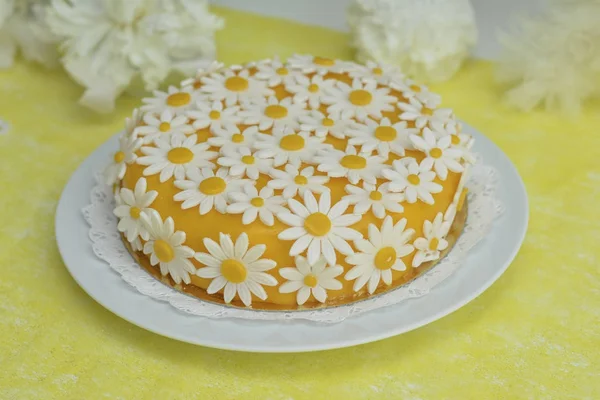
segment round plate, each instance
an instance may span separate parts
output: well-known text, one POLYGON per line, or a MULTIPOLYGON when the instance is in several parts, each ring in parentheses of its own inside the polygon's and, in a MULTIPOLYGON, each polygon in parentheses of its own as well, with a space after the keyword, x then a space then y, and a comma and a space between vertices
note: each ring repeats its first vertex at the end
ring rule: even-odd
POLYGON ((447 279, 435 287, 425 296, 408 300, 395 305, 358 315, 335 324, 323 324, 302 320, 272 321, 254 321, 234 319, 211 319, 183 313, 166 303, 145 296, 129 285, 103 261, 94 255, 88 234, 89 228, 81 213, 82 208, 90 202, 90 192, 94 184, 94 174, 103 168, 118 145, 117 136, 111 138, 86 159, 72 176, 64 189, 56 211, 56 236, 59 250, 70 273, 80 286, 95 300, 113 313, 138 326, 158 334, 190 343, 223 349, 258 352, 303 352, 347 347, 383 339, 415 329, 451 313, 476 297, 491 285, 506 269, 517 253, 524 238, 528 220, 528 206, 525 188, 514 166, 502 151, 483 135, 465 125, 465 131, 475 137, 475 151, 481 154, 485 162, 498 170, 500 177, 497 195, 505 206, 505 212, 494 224, 489 234, 472 250, 462 267, 447 279))

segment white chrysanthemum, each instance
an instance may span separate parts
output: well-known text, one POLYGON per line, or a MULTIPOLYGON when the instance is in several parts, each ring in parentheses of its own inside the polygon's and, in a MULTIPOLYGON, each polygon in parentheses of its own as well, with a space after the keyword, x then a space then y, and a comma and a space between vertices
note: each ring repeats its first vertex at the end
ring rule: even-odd
POLYGON ((287 126, 296 130, 299 126, 298 118, 308 113, 303 104, 293 102, 290 96, 279 101, 275 96, 270 96, 266 102, 251 104, 244 104, 242 110, 239 114, 243 119, 244 125, 258 125, 259 130, 263 131, 273 127, 280 127, 287 126))
POLYGON ((196 130, 204 129, 208 127, 211 133, 215 135, 224 131, 229 132, 236 130, 236 125, 241 122, 241 118, 238 114, 239 110, 239 106, 223 107, 222 101, 214 101, 210 104, 204 101, 199 101, 194 108, 186 113, 187 117, 194 120, 193 127, 196 130))
POLYGON ((338 60, 321 57, 317 56, 295 54, 288 58, 287 63, 291 69, 298 69, 305 73, 316 73, 319 75, 324 75, 330 72, 341 73, 347 69, 347 66, 345 62, 338 60))
POLYGON ((248 69, 238 66, 231 66, 230 68, 222 72, 212 74, 202 78, 202 85, 199 89, 200 92, 208 94, 211 100, 224 101, 227 106, 232 106, 237 103, 257 101, 262 101, 262 98, 273 95, 274 91, 266 87, 266 83, 250 76, 248 69))
POLYGON ((293 98, 295 102, 304 104, 306 102, 311 109, 317 109, 320 107, 322 98, 325 94, 327 88, 331 88, 337 80, 331 79, 324 80, 321 75, 316 74, 311 77, 308 77, 304 75, 299 75, 294 82, 289 83, 285 85, 286 90, 294 95, 293 98))
POLYGON ((285 199, 281 196, 274 196, 274 190, 269 187, 263 187, 259 192, 253 184, 246 184, 229 194, 232 203, 227 207, 227 213, 238 214, 243 213, 242 220, 243 225, 247 225, 255 221, 258 216, 264 225, 271 226, 274 224, 274 214, 286 211, 285 207, 281 206, 285 203, 285 199))
POLYGON ((302 131, 314 132, 315 136, 324 138, 328 135, 340 139, 345 139, 347 130, 355 126, 356 121, 350 119, 342 120, 333 115, 326 115, 316 110, 311 110, 310 114, 300 117, 301 127, 302 131))
POLYGON ((431 92, 427 86, 418 84, 411 80, 406 79, 404 80, 395 80, 391 81, 389 86, 393 89, 401 92, 404 98, 409 99, 413 98, 427 107, 431 109, 437 108, 441 102, 441 95, 431 92))
POLYGON ((144 114, 143 119, 145 125, 138 126, 135 130, 136 135, 143 138, 144 144, 148 144, 153 142, 157 139, 161 137, 167 138, 170 134, 188 135, 194 132, 194 128, 188 123, 188 118, 183 115, 176 116, 170 109, 165 109, 158 117, 152 113, 148 113, 144 114))
POLYGON ((252 181, 232 177, 229 173, 229 169, 221 167, 215 172, 209 168, 203 168, 200 170, 193 169, 188 171, 186 180, 175 180, 174 185, 182 191, 175 194, 173 198, 176 201, 183 201, 180 208, 185 209, 198 206, 200 215, 204 215, 214 208, 220 213, 225 214, 229 200, 229 194, 241 185, 252 181))
POLYGON ((381 280, 388 286, 392 284, 392 270, 399 271, 406 271, 406 266, 401 259, 414 251, 414 247, 408 243, 415 231, 411 229, 406 229, 407 219, 403 218, 394 225, 391 215, 384 219, 380 230, 373 224, 369 224, 368 230, 369 238, 356 240, 354 243, 358 251, 346 258, 346 262, 355 266, 345 274, 345 280, 354 280, 353 291, 358 291, 368 282, 368 294, 374 293, 381 280))
POLYGON ((394 124, 390 122, 389 118, 386 117, 377 122, 369 118, 361 124, 357 123, 347 130, 347 134, 351 137, 348 142, 351 145, 361 145, 361 151, 367 152, 377 150, 378 154, 387 159, 390 151, 400 156, 404 156, 406 149, 413 149, 410 139, 410 135, 420 132, 414 128, 407 128, 407 121, 401 121, 394 124))
POLYGON ((392 165, 394 169, 384 169, 381 174, 390 181, 389 186, 390 190, 396 192, 403 192, 406 198, 409 203, 414 203, 419 199, 428 204, 434 204, 433 194, 441 192, 443 188, 440 184, 433 182, 436 175, 434 171, 432 171, 433 163, 430 159, 423 160, 419 165, 415 159, 405 158, 401 160, 395 160, 392 165))
POLYGON ((162 276, 170 275, 173 280, 178 284, 182 282, 189 284, 191 281, 189 274, 197 271, 189 259, 194 256, 194 252, 190 247, 182 245, 186 239, 186 233, 183 231, 175 231, 174 222, 172 218, 168 217, 164 222, 158 212, 153 209, 148 209, 147 212, 141 214, 140 217, 149 235, 148 241, 144 244, 143 251, 145 255, 150 255, 150 261, 151 265, 159 265, 162 276))
POLYGON ((423 130, 423 136, 413 135, 410 138, 416 148, 426 153, 427 157, 424 160, 431 160, 435 170, 440 179, 445 180, 448 174, 448 170, 458 173, 464 171, 464 167, 459 162, 462 155, 460 148, 450 148, 452 138, 449 134, 438 139, 428 127, 423 130))
POLYGON ((311 135, 307 132, 295 132, 291 127, 275 127, 271 135, 262 134, 257 136, 253 147, 259 150, 255 155, 260 158, 273 158, 273 167, 278 167, 287 163, 298 166, 302 163, 312 162, 314 157, 317 152, 326 150, 333 147, 329 144, 323 143, 323 139, 311 135))
POLYGON ((185 137, 178 135, 173 135, 166 138, 160 138, 155 140, 156 147, 142 147, 141 150, 145 155, 137 159, 137 163, 141 165, 147 166, 142 173, 146 176, 160 173, 160 182, 165 182, 173 176, 178 180, 183 180, 188 172, 192 170, 198 170, 205 167, 214 168, 215 164, 209 160, 216 159, 218 152, 208 151, 209 147, 209 143, 197 143, 197 135, 192 135, 185 137))
POLYGON ((446 249, 449 245, 448 241, 443 238, 448 234, 452 222, 448 221, 444 221, 442 212, 439 212, 433 221, 424 220, 423 231, 423 237, 417 238, 414 242, 414 246, 417 251, 413 259, 412 266, 414 267, 418 267, 424 262, 436 260, 440 258, 440 252, 446 249))
POLYGON ((288 68, 288 66, 284 64, 277 57, 272 60, 268 60, 257 65, 257 70, 254 76, 257 79, 266 81, 268 86, 271 87, 277 86, 281 84, 289 85, 294 83, 298 77, 303 76, 299 71, 288 68))
POLYGON ((270 158, 258 158, 255 152, 246 147, 240 147, 234 150, 227 150, 223 151, 223 156, 216 161, 220 165, 230 167, 230 174, 234 176, 241 176, 245 175, 254 180, 258 179, 260 173, 267 174, 270 170, 274 160, 270 158))
POLYGON ((118 231, 123 232, 129 242, 133 242, 138 236, 148 241, 149 235, 140 218, 141 214, 148 212, 150 206, 154 201, 159 192, 153 190, 147 192, 147 182, 145 178, 139 178, 135 186, 133 191, 127 188, 122 188, 115 194, 117 205, 113 212, 119 218, 119 222, 117 226, 118 231))
POLYGON ((234 244, 229 235, 220 233, 220 244, 209 238, 204 238, 203 242, 209 253, 197 252, 194 258, 207 267, 197 269, 196 275, 203 278, 212 280, 207 289, 207 294, 214 294, 224 289, 224 301, 229 304, 237 294, 245 306, 250 306, 252 302, 251 293, 263 301, 267 299, 267 294, 262 286, 277 286, 277 280, 265 271, 273 269, 276 265, 276 261, 260 258, 266 250, 265 244, 255 245, 249 249, 249 241, 246 233, 241 233, 234 244))
POLYGON ((272 169, 269 173, 272 178, 267 184, 271 188, 283 190, 282 194, 284 198, 293 198, 297 193, 302 197, 306 191, 319 194, 329 190, 325 185, 329 181, 329 177, 325 175, 314 175, 315 169, 313 166, 308 166, 300 171, 298 167, 290 164, 286 164, 284 170, 272 169))
POLYGON ((201 79, 206 76, 208 76, 222 69, 225 65, 221 62, 215 61, 208 61, 202 66, 197 69, 194 77, 183 80, 180 84, 183 87, 190 87, 196 91, 201 85, 201 79))
POLYGON ((367 60, 366 65, 363 65, 354 63, 351 69, 349 69, 348 73, 351 78, 359 78, 363 80, 374 80, 378 83, 384 85, 388 85, 390 82, 395 80, 400 81, 404 79, 404 75, 397 66, 378 63, 371 60, 367 60))
POLYGON ((381 171, 385 165, 385 159, 379 156, 374 156, 369 152, 361 152, 359 154, 354 146, 348 145, 345 152, 335 149, 323 151, 317 154, 314 159, 318 165, 317 169, 322 172, 326 172, 332 178, 346 177, 350 183, 355 184, 363 180, 369 183, 376 183, 377 178, 381 176, 381 171))
POLYGON ((290 293, 297 292, 296 299, 298 305, 303 305, 309 298, 311 293, 315 299, 321 303, 325 302, 327 298, 327 290, 340 290, 343 284, 335 278, 343 273, 343 267, 338 265, 329 267, 326 267, 327 261, 323 258, 311 266, 305 258, 298 255, 295 259, 296 268, 288 267, 279 269, 280 275, 289 281, 283 283, 279 289, 279 293, 290 293))
POLYGON ((251 126, 245 129, 242 133, 237 125, 230 130, 221 130, 215 133, 215 136, 208 138, 207 142, 212 146, 219 147, 222 154, 229 152, 234 152, 241 148, 247 148, 253 146, 256 137, 260 134, 257 126, 251 126))
POLYGON ((119 150, 113 154, 113 161, 104 171, 104 177, 107 185, 112 185, 123 178, 126 172, 127 164, 130 164, 134 162, 138 159, 136 152, 142 145, 142 140, 137 138, 134 136, 130 136, 123 134, 119 139, 119 150))
POLYGON ((353 117, 360 121, 364 121, 369 116, 380 119, 383 111, 394 111, 394 104, 398 99, 394 96, 389 95, 390 88, 378 88, 376 81, 363 82, 359 79, 354 79, 351 86, 341 81, 336 81, 335 86, 326 89, 327 93, 322 99, 322 103, 329 104, 327 111, 341 119, 349 119, 353 117))
POLYGON ((388 188, 389 183, 384 183, 378 187, 369 183, 363 182, 362 188, 352 185, 346 185, 345 189, 348 194, 342 198, 348 201, 350 205, 354 205, 353 213, 364 215, 370 208, 377 219, 383 219, 386 215, 386 210, 390 212, 399 213, 403 212, 404 208, 400 203, 405 200, 405 196, 401 193, 390 192, 388 188))
POLYGON ((290 209, 276 215, 278 219, 291 227, 279 233, 278 238, 282 240, 294 240, 289 255, 296 256, 307 250, 307 259, 312 266, 323 256, 331 266, 335 265, 337 257, 335 250, 345 255, 353 254, 353 250, 347 242, 349 240, 356 240, 362 237, 360 232, 347 227, 356 223, 361 219, 361 215, 353 214, 344 214, 349 204, 343 199, 331 207, 331 199, 329 191, 320 195, 319 203, 310 191, 306 191, 303 196, 304 204, 294 199, 288 199, 288 205, 290 209))
POLYGON ((139 108, 143 111, 149 113, 162 114, 166 109, 176 116, 183 115, 195 105, 198 96, 195 92, 188 87, 188 88, 179 89, 170 85, 166 93, 158 90, 153 91, 153 97, 145 98, 141 99, 144 104, 139 108))

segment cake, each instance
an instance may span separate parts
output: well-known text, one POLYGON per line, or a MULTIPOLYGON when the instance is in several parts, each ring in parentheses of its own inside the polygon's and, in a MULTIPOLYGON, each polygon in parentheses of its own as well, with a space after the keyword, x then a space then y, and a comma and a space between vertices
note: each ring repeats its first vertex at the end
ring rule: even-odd
POLYGON ((179 86, 156 92, 128 120, 118 148, 105 172, 107 184, 114 185, 116 225, 129 252, 147 271, 166 284, 203 300, 256 309, 295 310, 346 304, 387 292, 419 276, 442 259, 462 232, 467 213, 465 180, 473 158, 470 150, 474 140, 463 132, 451 110, 440 107, 441 97, 402 75, 396 68, 369 62, 365 65, 309 55, 293 55, 285 63, 276 58, 228 67, 216 62, 179 86))

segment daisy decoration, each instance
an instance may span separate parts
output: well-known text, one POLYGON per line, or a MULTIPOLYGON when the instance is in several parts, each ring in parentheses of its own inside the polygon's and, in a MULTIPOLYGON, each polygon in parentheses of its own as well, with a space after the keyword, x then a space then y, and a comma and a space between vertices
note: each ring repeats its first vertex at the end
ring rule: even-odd
POLYGON ((199 89, 199 91, 208 95, 211 100, 224 101, 226 106, 232 106, 239 102, 258 101, 264 97, 272 95, 274 92, 266 86, 265 82, 256 79, 250 76, 248 69, 240 66, 232 66, 231 68, 221 72, 214 73, 209 76, 201 78, 202 85, 199 89))
POLYGON ((348 201, 350 205, 354 205, 354 213, 362 215, 371 209, 376 218, 381 219, 385 217, 387 211, 395 213, 400 213, 404 211, 403 207, 400 203, 405 200, 404 194, 391 192, 388 190, 389 183, 385 183, 379 186, 365 182, 363 182, 362 187, 351 185, 346 185, 345 189, 348 194, 342 198, 348 201))
POLYGON ((250 145, 254 143, 256 136, 262 134, 258 130, 258 126, 251 126, 246 128, 242 133, 237 125, 230 128, 232 129, 222 129, 215 132, 215 136, 208 138, 207 142, 212 146, 218 147, 221 149, 221 153, 235 151, 240 148, 252 146, 250 145))
POLYGON ((379 156, 374 156, 369 152, 361 152, 359 154, 354 146, 348 145, 345 152, 335 149, 320 151, 314 159, 318 166, 318 170, 327 173, 329 177, 337 178, 338 177, 347 177, 351 184, 356 184, 362 180, 375 184, 377 179, 380 175, 384 164, 385 159, 379 156))
POLYGON ((321 104, 321 98, 325 95, 326 88, 330 88, 335 84, 335 80, 332 79, 324 80, 321 75, 313 75, 311 78, 304 75, 300 75, 296 77, 295 81, 286 85, 286 90, 294 95, 293 98, 295 102, 302 103, 307 103, 311 109, 318 109, 321 104))
POLYGON ((116 193, 117 205, 113 212, 119 219, 117 229, 121 232, 125 234, 126 238, 129 242, 133 242, 138 236, 148 241, 149 235, 140 218, 141 214, 147 212, 150 206, 154 201, 158 195, 157 191, 147 191, 147 183, 145 178, 139 178, 133 191, 127 188, 122 188, 116 193))
POLYGON ((302 55, 294 54, 287 61, 290 68, 300 70, 304 73, 315 73, 319 75, 324 75, 330 72, 341 73, 347 69, 347 64, 342 61, 317 56, 307 55, 302 55))
POLYGON ((259 192, 253 184, 245 184, 236 191, 231 192, 229 196, 231 200, 231 204, 227 207, 227 212, 233 214, 238 214, 243 213, 242 220, 243 225, 247 225, 255 221, 258 216, 264 225, 273 226, 274 222, 274 215, 286 211, 284 206, 285 200, 282 196, 274 196, 274 190, 269 187, 263 187, 259 192))
POLYGON ((451 221, 444 221, 443 215, 440 211, 433 221, 425 220, 423 227, 423 237, 418 238, 414 241, 414 245, 417 251, 413 259, 412 266, 414 267, 418 267, 425 262, 439 259, 442 251, 449 247, 448 241, 444 238, 448 233, 451 226, 451 221))
POLYGON ((257 71, 254 76, 257 79, 266 81, 268 86, 271 87, 277 86, 283 84, 287 85, 289 84, 293 84, 298 77, 303 76, 298 70, 291 70, 277 58, 264 62, 257 65, 257 71))
POLYGON ((377 84, 375 81, 363 82, 356 77, 350 85, 340 81, 336 81, 335 86, 326 89, 327 91, 326 95, 322 97, 322 102, 329 105, 327 112, 339 117, 341 119, 348 119, 354 117, 360 121, 364 121, 368 116, 379 119, 382 118, 382 111, 394 111, 394 104, 398 99, 394 96, 389 95, 390 88, 377 88, 377 84))
POLYGON ((392 89, 399 91, 405 99, 409 99, 413 98, 427 107, 433 109, 439 106, 441 102, 441 96, 428 90, 427 86, 417 84, 413 81, 409 79, 404 80, 400 79, 392 79, 389 85, 392 89))
POLYGON ((186 111, 192 107, 195 103, 197 95, 190 87, 179 89, 171 85, 166 93, 157 90, 153 91, 154 97, 142 99, 143 105, 139 108, 145 112, 150 112, 160 114, 166 109, 170 110, 175 115, 184 115, 186 111))
POLYGON ((434 122, 439 122, 444 123, 448 121, 452 118, 452 110, 445 108, 441 108, 437 109, 428 107, 414 98, 410 98, 408 103, 402 102, 397 103, 398 108, 402 111, 399 116, 400 120, 413 121, 416 127, 420 129, 424 128, 425 126, 434 122))
POLYGON ((327 267, 327 261, 323 258, 319 259, 312 267, 305 258, 298 255, 295 259, 295 268, 291 267, 282 268, 278 271, 282 277, 288 280, 280 286, 279 293, 290 293, 297 292, 296 299, 298 305, 304 305, 311 295, 320 303, 324 303, 327 298, 327 290, 338 290, 342 288, 342 283, 335 278, 343 273, 343 267, 338 265, 327 267))
POLYGON ((315 169, 313 166, 308 166, 301 170, 298 167, 291 164, 286 164, 284 170, 273 169, 268 173, 273 179, 266 184, 273 189, 283 189, 282 196, 287 199, 294 197, 298 194, 302 197, 306 191, 320 194, 330 189, 324 185, 329 181, 329 177, 325 175, 314 175, 315 169))
POLYGON ((366 65, 356 64, 354 63, 351 69, 349 69, 348 73, 351 78, 359 78, 365 80, 375 80, 378 84, 387 85, 393 80, 400 80, 404 79, 404 75, 397 66, 377 63, 368 59, 366 65))
POLYGON ((241 117, 238 116, 239 106, 224 107, 222 101, 213 101, 210 105, 205 102, 198 102, 194 108, 186 113, 187 117, 193 120, 193 129, 198 130, 208 128, 213 135, 223 131, 227 131, 229 132, 235 129, 237 124, 241 123, 241 117))
POLYGON ((223 68, 224 64, 220 62, 216 61, 207 62, 205 66, 197 69, 195 77, 186 79, 181 82, 181 87, 191 87, 195 90, 199 89, 202 84, 201 81, 202 78, 211 74, 218 71, 223 68))
POLYGON ((254 152, 247 147, 240 147, 234 150, 222 150, 223 156, 216 161, 220 165, 230 167, 230 174, 234 176, 243 176, 244 174, 253 180, 257 180, 260 173, 267 174, 271 169, 273 162, 273 158, 261 158, 257 157, 256 151, 254 152))
POLYGON ((370 151, 377 150, 377 154, 387 159, 390 151, 400 156, 405 155, 405 149, 414 147, 409 139, 410 135, 418 133, 418 129, 407 127, 407 122, 403 121, 393 124, 390 122, 389 118, 385 117, 378 122, 368 118, 361 124, 357 123, 352 128, 348 129, 347 134, 352 138, 347 142, 351 145, 360 145, 362 151, 370 151))
POLYGON ((142 145, 142 140, 134 136, 136 135, 130 135, 124 134, 119 139, 119 150, 113 154, 113 161, 104 171, 104 177, 107 185, 112 185, 124 177, 126 171, 127 165, 135 162, 138 158, 136 152, 142 145))
POLYGON ((149 113, 144 114, 143 120, 145 125, 138 126, 135 130, 135 134, 143 138, 144 144, 148 144, 152 142, 163 135, 176 134, 187 135, 193 133, 194 131, 193 127, 188 124, 188 118, 183 115, 176 116, 171 110, 165 109, 159 116, 149 113))
POLYGON ((443 180, 447 179, 448 170, 455 172, 463 172, 464 168, 459 161, 462 155, 462 151, 458 148, 450 148, 452 139, 451 135, 447 135, 437 139, 434 134, 428 127, 423 130, 423 136, 413 135, 410 138, 416 148, 426 153, 427 157, 425 160, 431 161, 438 176, 443 180))
POLYGON ((242 111, 238 114, 243 118, 244 125, 258 125, 259 130, 263 131, 273 127, 280 127, 287 126, 294 129, 299 127, 298 118, 308 112, 301 103, 294 103, 291 97, 284 98, 280 101, 274 96, 270 96, 266 102, 253 104, 244 102, 242 111))
POLYGON ((303 162, 311 162, 315 154, 319 151, 323 151, 332 148, 332 145, 323 143, 323 139, 311 135, 307 132, 302 131, 297 133, 291 128, 286 126, 284 127, 275 127, 271 135, 262 134, 258 135, 254 147, 260 150, 255 154, 259 158, 273 158, 273 166, 277 167, 287 163, 298 166, 303 162))
POLYGON ((356 122, 354 120, 350 119, 343 120, 331 114, 326 115, 316 110, 312 110, 309 114, 299 117, 300 125, 301 130, 310 132, 314 132, 315 136, 324 138, 328 135, 340 139, 345 139, 348 130, 355 126, 356 122))
POLYGON ((414 203, 419 199, 428 204, 434 204, 433 194, 441 192, 443 188, 440 184, 433 182, 436 173, 431 170, 433 163, 430 159, 425 159, 419 164, 415 159, 405 158, 400 160, 395 160, 392 165, 392 169, 384 169, 382 172, 383 176, 390 181, 388 188, 392 191, 397 192, 403 192, 407 202, 414 203))

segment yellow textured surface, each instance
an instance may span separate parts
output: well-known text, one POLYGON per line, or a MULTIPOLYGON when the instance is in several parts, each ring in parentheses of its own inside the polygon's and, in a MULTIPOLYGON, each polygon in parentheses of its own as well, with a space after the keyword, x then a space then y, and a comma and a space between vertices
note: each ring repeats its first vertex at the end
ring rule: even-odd
MULTIPOLYGON (((600 224, 600 163, 600 104, 592 104, 581 118, 572 120, 541 112, 520 115, 501 106, 499 89, 492 84, 492 65, 477 61, 466 66, 452 82, 434 87, 459 116, 489 136, 511 157, 525 181, 531 201, 530 229, 520 254, 504 276, 479 298, 446 318, 401 336, 353 348, 310 354, 286 355, 241 354, 198 347, 166 339, 133 326, 99 306, 78 287, 64 267, 55 246, 53 216, 58 197, 70 174, 84 158, 122 126, 123 119, 140 100, 120 99, 117 112, 107 117, 95 116, 74 104, 81 90, 64 75, 21 63, 11 70, 0 72, 0 117, 13 127, 0 137, 1 216, 0 233, 0 399, 322 399, 600 399, 600 283, 598 275, 600 224)), ((307 52, 348 59, 345 35, 223 10, 229 26, 219 36, 220 57, 227 63, 295 52, 307 52)))

